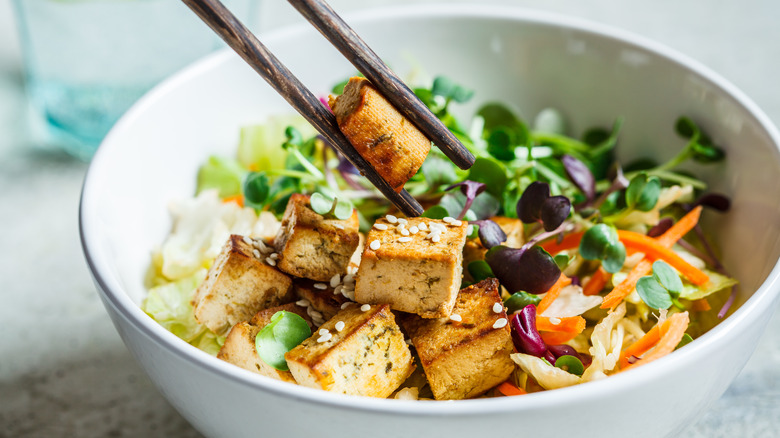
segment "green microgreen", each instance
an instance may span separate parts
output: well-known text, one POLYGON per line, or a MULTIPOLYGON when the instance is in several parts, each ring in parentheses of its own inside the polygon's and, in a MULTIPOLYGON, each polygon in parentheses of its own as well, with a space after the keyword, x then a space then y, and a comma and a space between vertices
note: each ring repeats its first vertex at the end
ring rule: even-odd
POLYGON ((333 197, 317 192, 316 192, 311 195, 310 202, 311 209, 322 216, 331 217, 342 220, 347 220, 352 216, 354 207, 350 201, 337 197, 333 197))
POLYGON ((570 373, 581 377, 584 371, 584 366, 581 361, 577 357, 570 355, 562 355, 556 359, 554 366, 570 373))
POLYGON ((272 316, 269 324, 264 327, 257 335, 255 339, 256 350, 259 356, 264 362, 278 370, 288 372, 289 368, 284 357, 285 353, 289 351, 311 336, 311 329, 305 320, 300 316, 294 313, 285 311, 278 311, 272 316))
POLYGON ((625 201, 628 208, 646 212, 652 210, 657 203, 660 195, 661 187, 661 182, 659 178, 654 176, 649 177, 644 173, 640 173, 631 179, 628 187, 625 192, 625 201))
POLYGON ((605 224, 598 224, 587 230, 583 235, 579 246, 579 250, 582 257, 588 260, 601 260, 604 268, 607 272, 614 273, 618 272, 622 268, 626 255, 625 246, 619 240, 616 229, 612 226, 605 224))
POLYGON ((678 273, 672 267, 662 260, 658 260, 653 263, 653 272, 651 276, 646 276, 641 278, 637 281, 636 290, 641 299, 650 307, 656 309, 666 309, 674 304, 681 307, 679 303, 676 301, 683 289, 683 285, 678 273))
POLYGON ((265 172, 249 172, 246 177, 243 184, 244 202, 246 206, 261 210, 269 201, 270 187, 269 179, 265 172))
POLYGON ((682 338, 681 340, 675 348, 675 350, 681 348, 689 343, 693 341, 693 340, 692 336, 687 333, 685 333, 682 338))
POLYGON ((541 300, 540 296, 521 291, 513 293, 508 299, 504 300, 504 304, 507 309, 507 314, 511 314, 524 308, 529 305, 538 305, 541 300))
POLYGON ((474 283, 477 283, 488 278, 494 278, 495 276, 492 271, 489 265, 483 260, 477 260, 470 262, 467 266, 467 270, 474 280, 474 283))

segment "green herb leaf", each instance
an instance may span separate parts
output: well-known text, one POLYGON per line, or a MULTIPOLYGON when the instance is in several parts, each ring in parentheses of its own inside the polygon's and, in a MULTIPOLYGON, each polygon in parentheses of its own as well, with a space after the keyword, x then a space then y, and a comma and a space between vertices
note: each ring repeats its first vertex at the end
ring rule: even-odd
POLYGON ((645 173, 641 173, 632 178, 626 191, 625 197, 626 205, 630 208, 642 211, 649 211, 653 209, 657 203, 660 195, 661 185, 660 179, 656 177, 648 177, 645 173))
POLYGON ((353 212, 353 205, 348 201, 340 199, 337 199, 335 206, 333 210, 333 215, 338 219, 343 220, 347 220, 352 216, 353 212))
POLYGON ((668 309, 673 303, 668 291, 651 276, 647 276, 640 278, 637 282, 636 289, 641 299, 650 307, 656 309, 668 309))
POLYGON ((333 198, 328 197, 318 192, 316 192, 311 195, 310 200, 310 205, 313 211, 319 214, 324 216, 332 211, 334 202, 333 198))
POLYGON ((584 366, 580 360, 576 357, 571 355, 563 355, 556 359, 554 366, 562 369, 570 373, 581 377, 584 371, 584 366))
POLYGON ((682 338, 681 340, 675 348, 675 350, 676 350, 684 346, 693 341, 693 338, 687 333, 685 333, 682 338))
POLYGON ((484 183, 486 187, 486 191, 492 195, 500 199, 504 193, 508 181, 505 166, 498 161, 490 158, 482 157, 476 159, 469 171, 467 179, 473 181, 484 183))
POLYGON ((656 281, 668 291, 673 298, 675 298, 679 296, 683 289, 683 284, 678 273, 668 264, 661 260, 656 260, 653 264, 653 276, 656 281))
POLYGON ((270 200, 270 187, 269 180, 265 173, 266 172, 249 172, 246 177, 243 185, 244 201, 246 206, 261 210, 270 200))
POLYGON ((435 96, 441 96, 448 100, 452 100, 459 103, 463 103, 471 99, 474 93, 474 91, 461 86, 457 84, 449 78, 445 76, 437 76, 434 80, 431 90, 431 93, 435 96))
POLYGON ((450 216, 450 212, 443 206, 439 205, 436 205, 429 208, 423 212, 422 217, 433 219, 442 219, 445 217, 450 216))
POLYGON ((602 264, 605 270, 611 273, 616 273, 621 269, 625 259, 625 246, 620 242, 615 228, 605 224, 599 224, 592 227, 585 232, 581 240, 579 248, 580 253, 586 260, 602 260, 602 264))
POLYGON ((279 311, 272 316, 271 322, 262 329, 257 335, 255 340, 256 350, 259 356, 264 362, 278 370, 283 371, 289 370, 284 354, 292 349, 311 336, 311 331, 305 320, 300 316, 294 313, 285 311, 279 311))
POLYGON ((513 137, 513 133, 506 128, 500 127, 495 130, 490 132, 487 138, 487 149, 488 153, 499 160, 510 161, 516 158, 515 153, 515 149, 517 146, 513 137))
POLYGON ((430 153, 421 166, 421 171, 429 187, 434 188, 443 185, 449 185, 457 181, 458 177, 455 171, 454 165, 451 161, 430 153))
POLYGON ((494 278, 495 276, 492 271, 488 263, 483 260, 476 260, 471 262, 467 265, 467 269, 469 273, 473 278, 475 283, 477 283, 488 278, 494 278))
POLYGON ((532 294, 522 291, 514 293, 508 298, 504 302, 504 304, 507 308, 507 314, 511 314, 524 308, 529 305, 536 305, 541 301, 541 297, 537 295, 532 294))
POLYGON ((567 254, 558 254, 553 257, 553 259, 558 267, 562 270, 564 270, 567 265, 569 264, 570 258, 567 254))

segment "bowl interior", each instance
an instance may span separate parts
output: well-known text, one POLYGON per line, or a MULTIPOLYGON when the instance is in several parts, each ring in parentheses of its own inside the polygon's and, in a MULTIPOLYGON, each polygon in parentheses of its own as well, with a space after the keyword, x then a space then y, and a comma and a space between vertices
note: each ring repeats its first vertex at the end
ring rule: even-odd
MULTIPOLYGON (((697 121, 728 154, 727 162, 713 166, 690 168, 710 182, 712 190, 730 195, 734 206, 728 215, 709 215, 708 224, 727 267, 741 281, 740 302, 750 297, 771 274, 780 256, 780 156, 777 133, 762 113, 738 91, 705 68, 669 50, 618 31, 604 32, 586 23, 527 12, 495 13, 461 9, 450 13, 431 12, 373 14, 374 19, 353 18, 354 27, 389 65, 404 77, 427 84, 431 77, 442 74, 476 90, 474 100, 456 111, 467 120, 479 104, 495 100, 512 105, 527 121, 543 108, 554 107, 565 113, 571 133, 578 135, 591 126, 610 127, 616 117, 625 117, 618 150, 622 161, 645 156, 664 162, 685 145, 672 129, 677 116, 686 115, 697 121)), ((193 195, 196 170, 209 154, 234 155, 240 125, 261 122, 268 114, 291 113, 290 107, 252 70, 230 51, 209 57, 158 87, 127 114, 109 135, 95 157, 85 184, 81 214, 85 245, 94 270, 107 287, 110 299, 143 324, 156 324, 135 306, 146 296, 143 279, 150 262, 150 250, 161 243, 170 230, 169 201, 193 195)), ((327 95, 333 85, 355 72, 354 68, 312 28, 301 26, 265 36, 264 43, 316 94, 327 95)))

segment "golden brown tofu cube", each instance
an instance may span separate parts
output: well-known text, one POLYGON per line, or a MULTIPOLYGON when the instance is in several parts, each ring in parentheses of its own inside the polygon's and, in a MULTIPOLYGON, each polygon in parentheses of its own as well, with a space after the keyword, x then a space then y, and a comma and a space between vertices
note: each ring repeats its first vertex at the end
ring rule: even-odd
POLYGON ((411 353, 388 305, 364 306, 353 304, 343 310, 320 327, 319 331, 284 355, 291 372, 299 384, 306 386, 344 394, 385 398, 391 395, 411 374, 415 368, 411 353))
POLYGON ((394 224, 382 217, 367 234, 366 245, 358 271, 355 289, 355 302, 375 304, 388 303, 392 309, 417 314, 425 318, 435 318, 448 316, 452 310, 462 279, 462 252, 466 237, 467 223, 462 221, 448 221, 420 218, 399 219, 394 224))
POLYGON ((396 191, 400 191, 405 183, 418 171, 430 150, 431 142, 414 124, 402 115, 364 78, 352 77, 344 88, 343 94, 335 98, 331 95, 329 103, 335 115, 340 129, 357 151, 396 191))
POLYGON ((240 322, 233 326, 217 356, 218 358, 253 372, 283 381, 295 383, 294 379, 289 371, 280 371, 265 363, 258 355, 255 342, 257 334, 270 322, 272 316, 279 311, 286 311, 298 314, 304 318, 312 329, 313 327, 311 320, 306 313, 305 308, 292 303, 270 308, 259 312, 248 322, 240 322))
POLYGON ((352 216, 346 220, 326 218, 311 209, 308 195, 294 194, 289 201, 283 216, 281 227, 274 241, 274 246, 278 253, 277 267, 290 275, 320 281, 329 281, 335 274, 342 275, 346 272, 349 262, 359 243, 357 210, 353 210, 352 216))
POLYGON ((415 347, 435 398, 440 400, 472 398, 481 394, 507 379, 516 367, 510 357, 513 350, 510 328, 503 304, 499 296, 498 281, 491 278, 461 290, 450 318, 434 319, 423 319, 413 315, 405 315, 400 321, 415 347))
POLYGON ((294 297, 292 290, 292 280, 286 275, 266 262, 266 255, 261 253, 251 244, 252 240, 238 235, 231 235, 212 265, 205 280, 195 292, 192 303, 196 320, 218 334, 223 334, 236 323, 248 320, 259 311, 292 301, 294 297))

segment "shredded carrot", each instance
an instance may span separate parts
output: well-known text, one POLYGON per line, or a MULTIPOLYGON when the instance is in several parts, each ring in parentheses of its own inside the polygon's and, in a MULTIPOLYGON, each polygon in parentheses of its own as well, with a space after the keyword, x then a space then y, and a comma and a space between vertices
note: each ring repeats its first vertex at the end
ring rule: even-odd
POLYGON ((646 364, 662 357, 672 352, 681 341, 689 324, 689 320, 688 311, 671 315, 663 324, 657 324, 644 336, 621 353, 620 364, 622 370, 646 364), (640 359, 632 364, 631 364, 628 359, 633 356, 640 359), (645 355, 640 358, 643 353, 645 355))
POLYGON ((558 345, 563 344, 569 341, 578 335, 579 333, 553 332, 554 331, 540 331, 539 333, 543 341, 548 345, 558 345))
POLYGON ((603 290, 607 283, 610 279, 612 274, 608 273, 603 267, 599 267, 594 273, 589 280, 583 287, 583 294, 587 296, 595 295, 599 293, 603 290))
POLYGON ((653 259, 661 259, 679 271, 693 283, 697 285, 705 284, 709 281, 709 277, 702 271, 690 264, 668 247, 662 245, 655 239, 643 234, 624 230, 618 230, 618 235, 621 241, 626 247, 630 246, 645 253, 646 257, 653 259))
MULTIPOLYGON (((644 259, 629 272, 627 278, 613 288, 611 292, 605 297, 601 307, 603 309, 614 308, 627 296, 632 292, 635 287, 637 281, 644 276, 648 275, 652 269, 652 263, 649 259, 644 259)), ((662 235, 657 238, 655 242, 664 247, 669 248, 692 229, 698 222, 702 210, 702 206, 698 206, 689 212, 674 224, 662 235)))
POLYGON ((506 382, 501 383, 497 388, 499 392, 506 396, 510 396, 523 395, 527 394, 527 392, 513 384, 508 381, 504 381, 506 382))
POLYGON ((584 232, 577 232, 566 235, 559 243, 555 238, 538 245, 550 254, 555 255, 565 250, 569 250, 577 248, 579 245, 584 232))
POLYGON ((559 295, 561 290, 572 282, 571 278, 568 277, 562 273, 561 273, 555 284, 548 290, 543 298, 537 306, 537 313, 540 314, 547 310, 552 303, 559 295))
POLYGON ((551 317, 546 317, 537 315, 536 320, 536 326, 538 331, 561 332, 578 334, 584 330, 586 323, 585 319, 581 316, 561 317, 557 318, 551 317), (557 324, 553 324, 550 319, 555 319, 559 320, 557 324))
POLYGON ((233 202, 242 207, 244 206, 244 199, 243 195, 240 194, 227 197, 222 200, 223 203, 226 203, 233 202))
POLYGON ((711 307, 709 303, 706 298, 700 298, 702 299, 695 300, 692 302, 692 306, 693 310, 698 311, 707 311, 711 310, 711 307))

